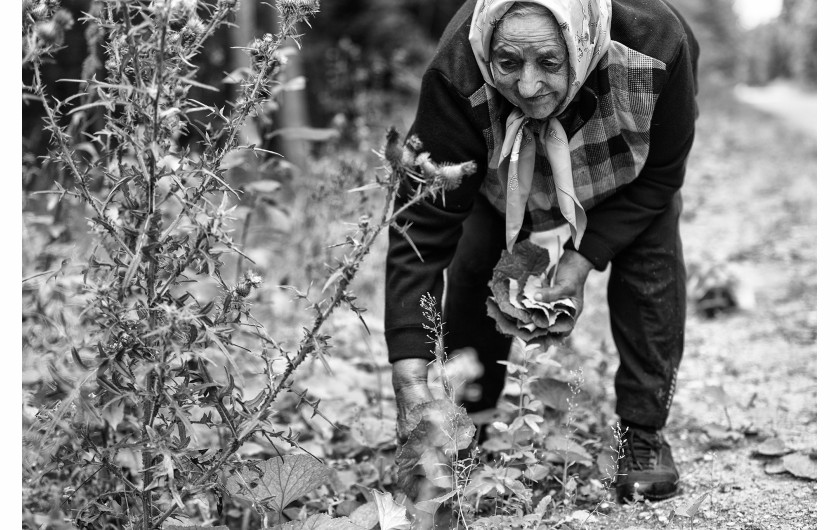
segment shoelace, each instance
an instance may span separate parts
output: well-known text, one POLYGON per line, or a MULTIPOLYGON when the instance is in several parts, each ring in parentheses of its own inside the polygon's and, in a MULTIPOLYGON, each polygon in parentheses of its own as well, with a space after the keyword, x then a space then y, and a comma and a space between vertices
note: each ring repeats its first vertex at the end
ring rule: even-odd
POLYGON ((632 429, 627 431, 626 446, 625 448, 628 461, 632 467, 639 470, 650 469, 656 466, 658 455, 662 447, 662 442, 660 438, 656 433, 652 434, 642 433, 632 429))

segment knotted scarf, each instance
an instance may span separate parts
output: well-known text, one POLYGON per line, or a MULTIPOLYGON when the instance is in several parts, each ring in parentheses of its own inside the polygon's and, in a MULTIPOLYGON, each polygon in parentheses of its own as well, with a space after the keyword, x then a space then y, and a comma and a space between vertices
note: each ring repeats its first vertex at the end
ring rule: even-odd
MULTIPOLYGON (((507 247, 510 252, 521 229, 533 180, 536 155, 536 141, 540 142, 551 167, 560 211, 570 226, 575 247, 578 247, 586 226, 586 214, 575 194, 568 137, 558 118, 573 99, 589 74, 594 70, 610 45, 611 0, 525 0, 545 7, 551 12, 559 24, 569 57, 569 84, 566 96, 554 113, 543 121, 527 117, 518 107, 513 110, 507 120, 499 167, 499 173, 507 176, 506 206, 505 210, 507 247)), ((492 35, 500 20, 515 3, 526 3, 521 0, 478 0, 473 15, 469 36, 470 43, 485 82, 495 88, 490 64, 492 35)))

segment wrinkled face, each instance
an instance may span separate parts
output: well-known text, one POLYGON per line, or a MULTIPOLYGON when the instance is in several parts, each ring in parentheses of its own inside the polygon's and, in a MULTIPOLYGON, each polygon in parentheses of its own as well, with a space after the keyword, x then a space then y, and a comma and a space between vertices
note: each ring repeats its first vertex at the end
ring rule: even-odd
POLYGON ((567 94, 570 71, 567 49, 556 20, 548 15, 528 14, 504 17, 496 29, 491 41, 491 67, 497 90, 509 101, 521 109, 527 117, 544 119, 553 113, 562 102, 567 94))

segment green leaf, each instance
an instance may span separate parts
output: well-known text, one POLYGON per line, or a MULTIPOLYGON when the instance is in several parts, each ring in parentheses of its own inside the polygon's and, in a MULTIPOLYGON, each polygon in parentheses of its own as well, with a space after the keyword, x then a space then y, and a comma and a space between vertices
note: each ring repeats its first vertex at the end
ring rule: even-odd
POLYGON ((377 189, 381 189, 383 186, 377 182, 373 182, 348 190, 348 193, 362 192, 377 189))
POLYGON ((691 499, 684 504, 674 509, 674 515, 689 518, 693 518, 699 510, 700 506, 708 496, 709 492, 707 491, 695 499, 691 499))
POLYGON ((229 527, 225 525, 221 526, 206 526, 190 525, 186 526, 172 525, 163 526, 163 530, 229 530, 229 527))
POLYGON ((570 463, 580 463, 587 466, 592 464, 592 459, 587 450, 576 442, 565 436, 560 434, 554 434, 547 437, 545 441, 545 446, 547 450, 553 452, 564 461, 570 463))
POLYGON ((467 449, 473 442, 475 428, 464 409, 447 400, 437 400, 418 405, 409 411, 405 423, 408 434, 406 441, 397 450, 395 461, 398 467, 398 485, 413 501, 432 499, 450 490, 452 473, 451 465, 459 450, 467 449))
POLYGON ((271 498, 267 506, 274 511, 281 511, 289 504, 323 484, 327 483, 333 477, 334 471, 328 466, 308 455, 288 455, 257 463, 253 468, 244 468, 228 477, 226 487, 235 498, 251 503, 271 498))
POLYGON ((349 516, 349 521, 360 527, 367 529, 374 529, 379 523, 378 509, 375 502, 367 502, 354 510, 349 516))
POLYGON ((785 473, 786 471, 784 464, 781 458, 777 458, 767 462, 764 468, 766 474, 774 475, 779 474, 785 473))
POLYGON ((527 467, 523 475, 530 480, 535 481, 540 481, 547 477, 551 469, 541 464, 534 464, 527 467))
POLYGON ((533 397, 541 401, 547 406, 557 410, 568 410, 570 405, 568 400, 573 399, 574 395, 568 383, 563 381, 552 378, 540 378, 530 383, 530 389, 533 397))
POLYGON ((372 448, 376 448, 393 442, 395 438, 395 434, 393 420, 387 420, 364 415, 351 423, 350 433, 353 438, 365 447, 372 448))
POLYGON ((808 455, 803 453, 795 453, 783 457, 782 462, 784 469, 796 477, 812 480, 817 480, 817 462, 808 455))
POLYGON ((415 505, 418 510, 428 513, 434 513, 440 505, 454 496, 458 493, 458 489, 454 489, 440 496, 427 500, 417 502, 415 505))
POLYGON ((300 140, 316 142, 322 142, 334 139, 339 137, 339 133, 336 129, 322 128, 300 127, 289 127, 276 130, 265 136, 268 138, 278 135, 290 140, 300 140))
POLYGON ((376 503, 380 527, 381 530, 409 530, 411 524, 406 515, 406 508, 396 503, 390 493, 382 493, 373 489, 374 501, 376 503))
POLYGON ((357 525, 348 518, 344 517, 332 518, 326 514, 316 514, 309 517, 304 521, 291 521, 278 526, 271 527, 267 530, 371 530, 371 527, 365 527, 357 525))
POLYGON ((778 438, 769 438, 762 443, 754 450, 758 455, 765 456, 782 456, 791 453, 793 450, 787 447, 783 441, 778 438))
POLYGON ((219 165, 219 169, 226 170, 243 166, 248 167, 255 167, 259 162, 259 156, 254 151, 247 149, 236 149, 238 150, 231 151, 224 155, 219 165))
POLYGON ((244 184, 244 189, 251 193, 273 193, 282 187, 281 183, 275 180, 263 179, 244 184))
POLYGON ((200 526, 192 524, 188 526, 180 526, 171 524, 163 527, 163 530, 229 530, 228 526, 200 526))
POLYGON ((523 240, 513 246, 512 252, 503 251, 501 257, 493 272, 498 272, 509 278, 516 279, 521 285, 525 285, 528 276, 538 276, 545 272, 550 263, 550 259, 548 251, 544 248, 537 245, 528 240, 523 240))
POLYGON ((124 416, 124 405, 123 400, 118 400, 111 403, 100 412, 104 420, 116 431, 123 420, 124 416))

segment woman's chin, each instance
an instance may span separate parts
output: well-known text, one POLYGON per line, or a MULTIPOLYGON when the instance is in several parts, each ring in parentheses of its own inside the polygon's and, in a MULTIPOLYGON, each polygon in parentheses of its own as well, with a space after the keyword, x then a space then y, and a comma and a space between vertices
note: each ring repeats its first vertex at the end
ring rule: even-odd
POLYGON ((543 103, 535 103, 523 102, 518 106, 527 117, 534 119, 541 120, 547 118, 552 115, 553 111, 557 108, 558 102, 551 98, 550 100, 543 103))

